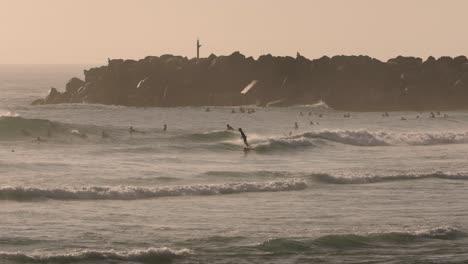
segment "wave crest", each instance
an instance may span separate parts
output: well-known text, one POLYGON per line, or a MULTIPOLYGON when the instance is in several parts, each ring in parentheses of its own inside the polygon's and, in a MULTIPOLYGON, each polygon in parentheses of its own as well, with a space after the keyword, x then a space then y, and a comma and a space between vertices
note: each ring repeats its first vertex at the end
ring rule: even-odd
POLYGON ((201 133, 194 133, 177 136, 180 138, 192 140, 197 141, 216 141, 232 139, 237 137, 237 135, 235 132, 226 130, 215 130, 213 131, 201 133))
POLYGON ((411 145, 416 146, 450 144, 459 144, 468 143, 468 132, 462 132, 458 133, 452 132, 403 133, 389 132, 380 132, 364 130, 322 130, 324 131, 312 132, 307 132, 297 137, 302 137, 314 139, 322 139, 344 144, 360 146, 377 146, 400 145, 411 145))
POLYGON ((5 259, 17 261, 28 262, 51 263, 49 262, 70 263, 81 261, 106 260, 129 261, 135 261, 147 263, 170 261, 175 258, 185 256, 192 252, 188 249, 182 249, 176 250, 165 247, 159 248, 138 249, 127 251, 121 251, 109 250, 105 251, 97 250, 83 250, 75 251, 59 254, 52 254, 42 253, 28 254, 20 252, 0 252, 0 259, 5 259))
POLYGON ((290 150, 310 147, 314 147, 316 146, 311 140, 304 137, 299 137, 295 138, 289 138, 269 139, 264 142, 257 143, 252 145, 252 149, 259 152, 268 152, 275 151, 290 150))
POLYGON ((342 250, 357 248, 367 248, 371 246, 386 246, 399 245, 403 243, 412 243, 427 240, 454 240, 468 236, 465 232, 456 228, 448 226, 443 226, 430 229, 425 229, 414 231, 396 231, 361 234, 336 234, 326 235, 313 239, 302 239, 278 238, 268 240, 258 245, 258 248, 264 251, 279 253, 289 253, 309 251, 314 251, 318 248, 330 248, 342 250))
POLYGON ((357 176, 353 175, 349 176, 340 176, 328 174, 314 174, 310 175, 312 178, 325 183, 338 184, 365 184, 382 182, 386 182, 408 180, 418 180, 432 178, 440 179, 457 180, 468 180, 468 174, 454 174, 438 172, 423 174, 409 174, 387 175, 369 175, 357 176))
POLYGON ((306 181, 302 179, 288 179, 288 180, 265 182, 267 183, 248 182, 217 184, 209 184, 187 185, 160 187, 151 188, 130 186, 104 187, 98 187, 94 186, 79 188, 46 188, 26 187, 18 186, 14 187, 8 186, 0 187, 0 200, 26 200, 42 199, 65 200, 132 200, 174 196, 201 195, 211 195, 232 194, 250 192, 274 192, 285 191, 302 190, 307 187, 306 181))

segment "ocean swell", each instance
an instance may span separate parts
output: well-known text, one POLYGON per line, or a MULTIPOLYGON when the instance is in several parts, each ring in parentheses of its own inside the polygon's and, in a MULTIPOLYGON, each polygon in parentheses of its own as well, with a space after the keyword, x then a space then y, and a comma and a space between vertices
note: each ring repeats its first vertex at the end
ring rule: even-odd
POLYGON ((369 248, 377 246, 381 247, 398 245, 412 243, 418 243, 433 240, 455 240, 468 236, 465 232, 456 228, 448 226, 444 226, 428 229, 424 229, 413 231, 396 231, 382 232, 363 234, 334 234, 321 236, 314 239, 298 239, 282 238, 270 239, 261 243, 257 246, 260 250, 277 253, 291 253, 311 251, 315 251, 324 248, 343 250, 357 248, 369 248))
POLYGON ((109 260, 120 261, 131 261, 145 263, 153 263, 168 262, 175 258, 185 256, 191 253, 189 249, 180 249, 176 250, 165 247, 160 248, 137 249, 127 251, 105 250, 76 250, 63 253, 57 253, 53 254, 49 253, 34 253, 30 254, 21 252, 0 252, 0 259, 24 262, 49 263, 71 263, 83 261, 109 260))
POLYGON ((383 182, 399 181, 408 180, 419 180, 433 178, 439 179, 458 180, 468 180, 468 174, 457 173, 455 174, 439 172, 433 172, 435 173, 419 174, 407 174, 385 175, 342 175, 342 176, 323 173, 311 174, 310 177, 317 180, 321 182, 333 184, 365 184, 383 182))
POLYGON ((468 143, 468 132, 458 132, 460 133, 452 132, 411 133, 382 132, 364 130, 326 130, 315 132, 307 132, 301 135, 295 137, 303 137, 313 139, 322 139, 343 144, 359 146, 380 146, 403 145, 421 146, 428 145, 457 144, 461 144, 468 143))
POLYGON ((266 183, 248 182, 217 184, 181 185, 177 186, 155 187, 153 188, 129 186, 103 187, 98 187, 94 186, 78 188, 45 188, 14 186, 15 187, 7 186, 0 187, 0 200, 13 200, 24 201, 40 199, 65 200, 132 200, 174 196, 199 195, 213 195, 232 194, 250 192, 272 192, 302 190, 308 187, 304 179, 288 179, 288 180, 265 182, 266 183))

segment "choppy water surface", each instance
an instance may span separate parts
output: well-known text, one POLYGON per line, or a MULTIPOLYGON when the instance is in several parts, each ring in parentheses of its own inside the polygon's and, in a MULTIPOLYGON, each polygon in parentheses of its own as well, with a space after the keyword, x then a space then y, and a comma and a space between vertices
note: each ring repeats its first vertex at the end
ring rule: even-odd
POLYGON ((48 86, 63 86, 67 79, 80 73, 83 66, 0 66, 0 178, 0 263, 338 263, 462 263, 468 261, 468 205, 468 111, 445 112, 429 119, 429 113, 409 112, 391 112, 387 118, 380 113, 352 113, 350 118, 323 105, 282 108, 256 108, 253 114, 232 113, 230 107, 190 108, 135 108, 95 105, 64 105, 30 106, 29 102, 44 95, 48 86), (238 132, 225 131, 226 124, 244 129, 252 146, 251 151, 245 152, 238 132), (130 125, 142 133, 128 133, 130 125), (168 131, 162 131, 163 124, 168 124, 168 131), (109 137, 102 138, 103 130, 109 137))

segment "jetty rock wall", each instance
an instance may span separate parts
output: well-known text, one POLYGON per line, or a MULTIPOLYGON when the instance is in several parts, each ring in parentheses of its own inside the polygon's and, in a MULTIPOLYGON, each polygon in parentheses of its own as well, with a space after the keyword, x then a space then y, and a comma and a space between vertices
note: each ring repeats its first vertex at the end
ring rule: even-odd
POLYGON ((356 111, 429 110, 468 109, 468 60, 465 56, 436 58, 430 57, 424 61, 420 58, 399 56, 385 62, 366 56, 342 56, 326 57, 310 60, 298 54, 294 57, 276 57, 269 54, 261 56, 257 59, 235 52, 228 56, 219 56, 211 55, 207 58, 193 59, 174 55, 150 56, 140 60, 131 60, 113 59, 108 61, 108 65, 84 70, 85 79, 72 78, 66 85, 63 93, 52 87, 44 99, 35 100, 32 104, 83 103, 90 103, 148 107, 152 106, 165 107, 188 106, 236 106, 240 105, 283 106, 311 104, 322 101, 334 109, 356 111), (240 93, 250 84, 251 88, 244 94, 240 93))

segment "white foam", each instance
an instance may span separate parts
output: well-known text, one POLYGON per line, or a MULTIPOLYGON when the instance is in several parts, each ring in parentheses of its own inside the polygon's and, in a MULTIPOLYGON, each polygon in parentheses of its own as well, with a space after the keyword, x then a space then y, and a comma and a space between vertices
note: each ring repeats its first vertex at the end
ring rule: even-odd
POLYGON ((17 117, 20 115, 16 113, 11 111, 5 110, 0 110, 0 117, 17 117))
POLYGON ((164 260, 170 260, 174 258, 188 255, 192 252, 188 249, 180 249, 176 250, 165 247, 159 248, 137 249, 127 251, 105 250, 78 250, 68 251, 64 253, 50 253, 38 252, 30 254, 19 252, 0 252, 0 258, 23 261, 40 262, 55 262, 66 263, 90 260, 109 260, 130 261, 147 262, 152 263, 164 260))
POLYGON ((379 132, 364 130, 324 130, 317 132, 307 132, 300 136, 308 138, 318 138, 345 144, 361 146, 375 146, 398 145, 412 145, 416 146, 421 145, 456 144, 468 143, 468 132, 463 132, 457 133, 453 132, 413 133, 380 132, 379 132))
POLYGON ((0 187, 0 200, 26 200, 43 199, 66 200, 129 200, 144 199, 173 196, 198 195, 213 195, 230 194, 250 192, 272 192, 301 190, 307 187, 305 180, 301 179, 288 179, 288 180, 265 182, 263 183, 249 182, 214 184, 182 185, 150 188, 146 187, 127 186, 105 187, 99 187, 93 186, 78 188, 72 188, 68 187, 60 188, 45 188, 14 186, 6 186, 0 187))

